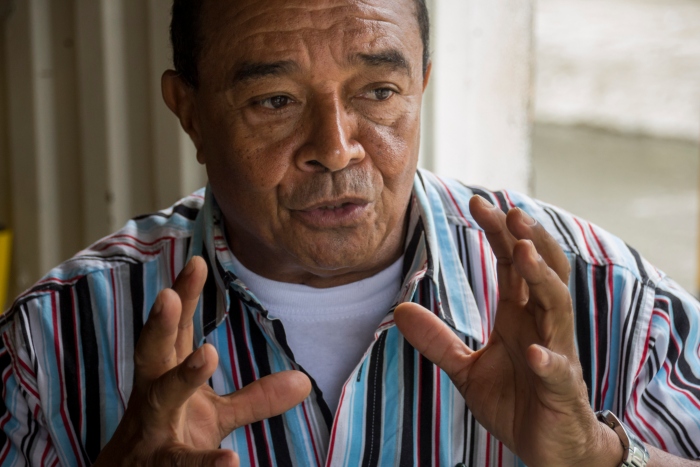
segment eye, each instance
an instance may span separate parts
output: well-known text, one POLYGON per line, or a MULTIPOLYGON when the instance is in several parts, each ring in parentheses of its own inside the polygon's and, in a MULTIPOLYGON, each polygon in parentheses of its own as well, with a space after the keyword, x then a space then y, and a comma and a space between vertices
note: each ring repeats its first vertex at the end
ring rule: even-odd
POLYGON ((369 91, 364 94, 364 98, 365 97, 371 100, 380 101, 385 101, 392 97, 395 93, 394 89, 388 88, 377 88, 369 91))
POLYGON ((258 104, 263 107, 274 110, 280 109, 288 105, 292 102, 292 99, 287 96, 281 95, 277 95, 258 101, 258 104))

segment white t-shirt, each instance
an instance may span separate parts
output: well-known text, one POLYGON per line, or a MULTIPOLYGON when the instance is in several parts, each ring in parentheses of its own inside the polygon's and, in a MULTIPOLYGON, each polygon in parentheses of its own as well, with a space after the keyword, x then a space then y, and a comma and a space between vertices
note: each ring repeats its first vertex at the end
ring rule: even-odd
POLYGON ((288 343, 296 360, 315 380, 322 392, 324 398, 332 412, 336 411, 342 387, 354 368, 359 362, 373 340, 376 329, 395 301, 399 291, 403 261, 403 257, 386 269, 372 277, 346 285, 322 289, 301 285, 274 281, 258 275, 247 269, 234 257, 233 264, 236 274, 268 311, 270 318, 280 319, 284 327, 288 343))

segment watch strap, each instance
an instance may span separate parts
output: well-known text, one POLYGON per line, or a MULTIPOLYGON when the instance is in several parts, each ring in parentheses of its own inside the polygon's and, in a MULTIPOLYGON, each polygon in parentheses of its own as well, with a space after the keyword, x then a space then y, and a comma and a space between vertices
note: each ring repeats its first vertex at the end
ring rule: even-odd
POLYGON ((649 459, 649 454, 643 442, 622 422, 609 410, 599 412, 595 412, 598 420, 605 424, 613 430, 617 434, 624 449, 625 453, 620 467, 645 467, 649 459))

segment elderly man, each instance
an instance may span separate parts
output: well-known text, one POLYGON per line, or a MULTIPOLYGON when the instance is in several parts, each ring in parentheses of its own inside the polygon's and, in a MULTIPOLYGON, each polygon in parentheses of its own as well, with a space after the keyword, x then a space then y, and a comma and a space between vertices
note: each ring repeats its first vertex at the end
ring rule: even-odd
POLYGON ((427 14, 422 0, 282 0, 174 1, 172 28, 175 69, 163 74, 163 97, 196 146, 198 160, 206 166, 211 185, 163 212, 139 218, 62 265, 17 300, 2 322, 2 465, 300 465, 420 465, 641 466, 698 465, 684 458, 700 458, 699 305, 616 238, 557 209, 509 192, 488 193, 417 171, 421 97, 430 76, 427 14))

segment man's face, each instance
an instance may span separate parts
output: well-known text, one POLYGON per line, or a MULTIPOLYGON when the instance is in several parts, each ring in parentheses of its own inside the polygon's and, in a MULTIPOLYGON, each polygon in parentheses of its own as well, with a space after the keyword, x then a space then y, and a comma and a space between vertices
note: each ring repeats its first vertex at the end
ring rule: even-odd
POLYGON ((397 259, 402 251, 406 213, 418 158, 421 99, 425 84, 422 67, 422 46, 413 0, 260 0, 206 1, 201 24, 204 47, 198 66, 199 87, 194 93, 194 139, 200 162, 205 163, 213 192, 226 220, 227 236, 234 254, 250 269, 273 279, 322 286, 335 285, 371 275, 397 259))

